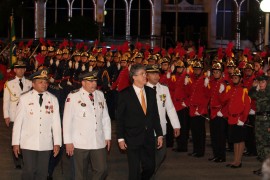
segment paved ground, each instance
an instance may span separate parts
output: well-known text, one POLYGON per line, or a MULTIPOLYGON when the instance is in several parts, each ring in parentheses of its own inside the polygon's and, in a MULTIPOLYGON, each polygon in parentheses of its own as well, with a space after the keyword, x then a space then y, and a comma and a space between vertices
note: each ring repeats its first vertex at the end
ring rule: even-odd
MULTIPOLYGON (((259 180, 260 178, 252 174, 252 171, 260 167, 260 163, 256 161, 255 157, 244 157, 242 163, 243 164, 242 168, 237 169, 225 168, 226 163, 222 163, 216 164, 207 160, 211 155, 211 149, 209 145, 209 134, 207 137, 206 155, 202 158, 196 158, 187 156, 187 153, 176 153, 169 149, 167 151, 167 157, 165 161, 162 165, 157 174, 156 180, 194 180, 243 180, 259 180)), ((1 119, 0 124, 0 180, 19 180, 20 178, 21 170, 14 169, 11 154, 10 146, 11 138, 2 118, 2 99, 0 99, 0 115, 1 119)), ((115 123, 113 120, 112 148, 110 154, 108 155, 109 173, 107 180, 126 180, 128 175, 126 155, 119 152, 115 135, 115 123)), ((69 180, 71 172, 70 164, 70 160, 64 155, 61 162, 57 167, 54 176, 54 180, 69 180)), ((233 157, 233 153, 227 153, 227 162, 231 161, 233 157)), ((190 152, 192 150, 190 142, 189 147, 190 152)))

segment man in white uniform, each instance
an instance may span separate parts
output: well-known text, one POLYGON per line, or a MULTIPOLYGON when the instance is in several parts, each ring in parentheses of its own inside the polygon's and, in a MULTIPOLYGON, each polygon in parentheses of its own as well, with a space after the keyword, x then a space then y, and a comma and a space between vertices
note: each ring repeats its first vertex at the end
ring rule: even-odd
MULTIPOLYGON (((13 125, 15 117, 16 110, 19 98, 21 94, 30 90, 32 86, 32 82, 24 77, 24 74, 26 70, 26 64, 22 61, 17 61, 14 65, 14 71, 16 75, 15 77, 9 80, 5 83, 3 101, 3 110, 4 118, 6 125, 9 129, 10 135, 11 137, 13 125)), ((21 169, 22 163, 22 155, 17 158, 15 157, 13 151, 12 153, 13 158, 15 165, 16 169, 21 169)))
POLYGON ((111 123, 104 95, 101 91, 96 90, 97 86, 97 73, 93 71, 91 72, 86 72, 80 75, 82 82, 82 86, 81 88, 70 93, 66 100, 63 121, 63 131, 64 143, 66 146, 66 151, 67 155, 72 156, 74 155, 75 179, 78 180, 84 180, 88 179, 88 165, 90 162, 93 170, 93 180, 101 180, 106 178, 107 172, 106 148, 108 152, 110 148, 111 132, 111 123))
POLYGON ((59 152, 62 138, 61 137, 61 126, 58 101, 56 97, 47 91, 48 85, 48 81, 47 70, 40 70, 31 75, 33 90, 27 92, 21 96, 16 111, 12 139, 13 150, 16 157, 21 153, 23 154, 23 159, 24 163, 22 175, 22 180, 46 180, 47 178, 49 158, 52 149, 55 157, 59 152))
MULTIPOLYGON (((159 74, 160 72, 157 65, 149 65, 147 66, 146 67, 147 77, 148 81, 146 85, 156 90, 156 96, 161 125, 163 133, 163 136, 166 136, 166 122, 167 124, 166 116, 166 112, 168 116, 174 130, 174 136, 177 137, 180 135, 180 125, 178 117, 170 95, 168 87, 160 84, 159 81, 160 77, 159 74)), ((163 145, 161 149, 156 150, 156 171, 160 166, 165 157, 166 151, 166 138, 163 138, 163 145)))

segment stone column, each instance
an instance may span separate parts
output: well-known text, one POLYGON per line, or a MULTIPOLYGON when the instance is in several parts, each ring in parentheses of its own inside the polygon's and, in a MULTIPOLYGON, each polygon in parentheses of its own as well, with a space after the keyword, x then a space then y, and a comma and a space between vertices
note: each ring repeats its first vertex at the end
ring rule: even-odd
POLYGON ((35 3, 35 38, 46 38, 46 6, 47 0, 36 0, 35 3))
POLYGON ((208 47, 210 48, 219 47, 215 44, 216 42, 216 0, 208 0, 207 2, 206 0, 204 6, 206 11, 208 14, 208 47))
POLYGON ((148 0, 152 2, 152 7, 151 16, 151 37, 152 35, 151 42, 151 46, 152 48, 157 45, 160 46, 161 46, 161 28, 162 10, 162 1, 160 0, 148 0))

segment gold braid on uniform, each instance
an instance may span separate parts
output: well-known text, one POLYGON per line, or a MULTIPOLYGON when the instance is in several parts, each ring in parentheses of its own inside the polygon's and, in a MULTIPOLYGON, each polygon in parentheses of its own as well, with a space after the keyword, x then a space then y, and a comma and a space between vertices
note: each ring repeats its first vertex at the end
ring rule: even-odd
POLYGON ((244 103, 245 94, 248 94, 248 92, 247 88, 243 88, 242 101, 244 103))
POLYGON ((10 100, 11 102, 15 102, 19 100, 19 97, 17 97, 14 95, 13 94, 9 87, 8 88, 7 82, 9 81, 6 81, 4 85, 4 88, 7 88, 11 96, 12 96, 16 99, 14 100, 10 100))
POLYGON ((110 78, 107 70, 104 70, 104 71, 101 77, 102 78, 102 82, 105 75, 108 80, 108 82, 110 82, 110 78))
POLYGON ((174 82, 176 82, 176 76, 174 75, 171 76, 171 81, 174 82))
POLYGON ((226 94, 231 88, 231 86, 229 84, 226 88, 226 94))

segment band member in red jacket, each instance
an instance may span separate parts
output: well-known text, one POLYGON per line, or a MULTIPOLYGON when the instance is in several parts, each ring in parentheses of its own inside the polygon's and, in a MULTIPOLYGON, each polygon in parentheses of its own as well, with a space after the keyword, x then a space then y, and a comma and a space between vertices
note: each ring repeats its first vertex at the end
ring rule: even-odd
POLYGON ((189 113, 191 118, 190 121, 191 130, 193 141, 193 151, 190 155, 196 157, 203 157, 205 152, 205 139, 206 135, 205 128, 205 123, 206 115, 208 112, 208 105, 210 92, 209 87, 209 78, 204 75, 203 70, 203 63, 198 60, 193 63, 193 70, 194 68, 193 74, 190 74, 190 80, 188 84, 187 85, 187 91, 189 94, 190 105, 189 106, 190 108, 189 113))
POLYGON ((213 157, 208 159, 209 161, 218 162, 225 162, 226 160, 226 142, 227 126, 227 122, 224 116, 226 116, 225 104, 221 102, 221 97, 224 96, 225 92, 226 84, 222 76, 222 67, 220 63, 216 63, 212 65, 212 73, 213 75, 210 82, 210 90, 211 94, 209 106, 210 106, 210 128, 211 142, 213 150, 213 157))
POLYGON ((250 98, 249 98, 247 89, 243 87, 241 83, 242 79, 241 71, 237 68, 233 72, 232 76, 232 80, 233 84, 226 87, 226 93, 223 97, 223 101, 227 104, 229 131, 229 141, 233 143, 234 143, 234 159, 231 163, 226 165, 227 167, 236 168, 240 168, 242 165, 242 157, 245 146, 244 141, 245 140, 244 125, 247 119, 250 109, 250 102, 251 104, 250 98))
POLYGON ((177 112, 178 117, 180 121, 181 128, 181 132, 180 136, 176 138, 177 147, 173 150, 177 152, 187 152, 188 146, 188 139, 190 126, 189 109, 188 110, 189 100, 188 95, 186 90, 187 78, 186 79, 187 74, 185 70, 185 66, 183 62, 180 60, 176 63, 175 67, 178 73, 178 77, 175 83, 175 89, 173 99, 173 103, 177 112))

